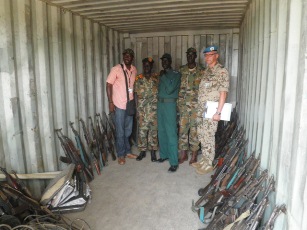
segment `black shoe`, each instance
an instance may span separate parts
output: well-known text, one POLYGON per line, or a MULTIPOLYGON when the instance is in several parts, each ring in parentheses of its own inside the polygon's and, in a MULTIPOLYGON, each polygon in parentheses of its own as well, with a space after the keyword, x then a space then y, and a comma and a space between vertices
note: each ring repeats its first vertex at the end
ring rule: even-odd
POLYGON ((137 161, 141 161, 142 159, 146 157, 146 152, 145 151, 141 151, 139 155, 136 159, 137 161))
POLYGON ((163 160, 163 158, 159 158, 157 161, 158 163, 162 163, 167 160, 168 160, 168 158, 164 158, 163 160))
POLYGON ((151 152, 151 160, 152 162, 156 162, 157 160, 156 156, 156 152, 157 151, 153 150, 151 152))
POLYGON ((170 172, 176 172, 176 171, 178 167, 178 165, 174 166, 172 166, 167 170, 170 172))

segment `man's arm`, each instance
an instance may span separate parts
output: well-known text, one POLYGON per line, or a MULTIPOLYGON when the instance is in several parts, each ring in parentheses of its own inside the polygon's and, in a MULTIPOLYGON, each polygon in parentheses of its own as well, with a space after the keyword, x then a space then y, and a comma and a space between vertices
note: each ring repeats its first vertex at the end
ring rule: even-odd
POLYGON ((106 90, 108 99, 109 107, 109 111, 110 113, 114 112, 115 107, 113 102, 112 97, 113 85, 109 83, 107 83, 106 86, 106 90))
POLYGON ((227 92, 225 91, 220 91, 220 96, 218 104, 217 112, 214 114, 212 119, 215 121, 219 121, 221 117, 222 116, 218 114, 221 113, 221 112, 226 101, 227 96, 227 92))

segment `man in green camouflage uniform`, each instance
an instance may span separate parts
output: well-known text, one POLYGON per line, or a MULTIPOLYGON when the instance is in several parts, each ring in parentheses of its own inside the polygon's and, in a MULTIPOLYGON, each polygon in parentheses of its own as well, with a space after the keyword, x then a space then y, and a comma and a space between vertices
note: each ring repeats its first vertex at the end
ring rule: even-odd
POLYGON ((223 106, 224 106, 229 88, 229 77, 227 69, 222 66, 218 61, 218 55, 216 46, 209 46, 204 50, 205 56, 205 60, 208 66, 205 71, 199 87, 198 102, 198 124, 197 129, 198 137, 201 143, 202 152, 203 158, 198 162, 193 164, 194 167, 196 167, 196 172, 200 174, 205 174, 210 172, 214 169, 212 163, 214 159, 215 153, 215 135, 223 106), (218 106, 216 112, 211 119, 205 118, 203 117, 205 110, 205 105, 207 101, 211 101, 218 102, 218 106))
POLYGON ((149 150, 151 151, 151 160, 152 162, 156 161, 156 151, 158 147, 157 126, 157 104, 158 82, 158 75, 152 72, 153 64, 154 62, 152 58, 149 57, 142 60, 143 66, 143 73, 138 75, 135 82, 134 86, 134 90, 137 96, 137 116, 139 132, 138 135, 138 146, 140 153, 136 160, 141 161, 146 155, 146 151, 149 150))
POLYGON ((189 164, 195 163, 197 160, 197 155, 199 147, 199 143, 197 135, 197 125, 196 121, 197 117, 197 112, 198 90, 202 75, 202 68, 196 64, 195 59, 197 58, 197 54, 196 49, 191 47, 186 51, 187 59, 187 64, 180 67, 179 71, 181 74, 181 83, 177 105, 179 110, 180 119, 179 124, 179 149, 180 151, 179 164, 182 164, 183 162, 188 160, 188 156, 187 151, 189 150, 189 146, 192 152, 192 156, 189 164))

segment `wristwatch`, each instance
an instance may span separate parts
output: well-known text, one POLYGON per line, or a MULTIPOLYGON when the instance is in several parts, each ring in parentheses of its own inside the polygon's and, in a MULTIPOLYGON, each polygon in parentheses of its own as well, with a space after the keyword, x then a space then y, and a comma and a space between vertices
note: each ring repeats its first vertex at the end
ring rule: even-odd
POLYGON ((216 112, 217 115, 221 115, 221 112, 216 112))

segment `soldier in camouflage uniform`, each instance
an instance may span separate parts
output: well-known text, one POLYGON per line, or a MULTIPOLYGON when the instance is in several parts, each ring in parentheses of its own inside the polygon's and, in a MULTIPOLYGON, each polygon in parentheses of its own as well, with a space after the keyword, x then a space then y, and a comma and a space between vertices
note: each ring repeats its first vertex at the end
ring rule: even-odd
POLYGON ((135 82, 134 89, 137 96, 137 105, 138 125, 139 129, 138 138, 138 147, 141 154, 135 159, 139 161, 146 157, 146 151, 151 149, 151 160, 152 162, 156 161, 156 151, 158 147, 157 126, 157 104, 158 82, 158 75, 152 72, 153 64, 154 62, 152 58, 149 57, 142 60, 143 66, 143 73, 138 75, 135 82))
POLYGON ((199 143, 197 135, 197 125, 196 121, 197 117, 197 110, 198 90, 202 75, 202 68, 197 65, 195 61, 197 54, 196 49, 191 47, 186 51, 187 59, 187 64, 180 67, 179 71, 182 75, 181 79, 181 83, 177 105, 179 110, 180 117, 179 126, 179 149, 180 151, 179 164, 182 164, 183 162, 188 160, 188 156, 187 152, 190 148, 192 152, 192 156, 189 162, 190 166, 193 163, 197 162, 197 155, 199 147, 199 143))
POLYGON ((197 129, 198 137, 201 143, 202 152, 203 158, 198 162, 193 164, 194 167, 196 167, 196 172, 200 174, 205 174, 210 172, 214 169, 212 163, 214 159, 215 153, 215 135, 220 117, 222 109, 225 103, 229 87, 229 77, 228 72, 218 61, 218 55, 216 46, 211 46, 204 49, 205 56, 205 60, 208 66, 205 71, 199 87, 198 104, 198 124, 197 129), (212 119, 204 118, 203 115, 205 111, 205 105, 207 101, 213 101, 218 102, 218 107, 216 112, 213 116, 212 119))

